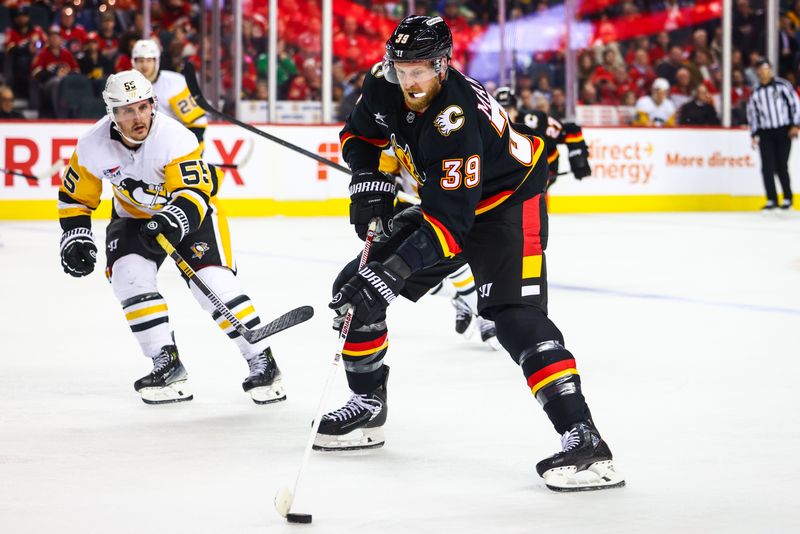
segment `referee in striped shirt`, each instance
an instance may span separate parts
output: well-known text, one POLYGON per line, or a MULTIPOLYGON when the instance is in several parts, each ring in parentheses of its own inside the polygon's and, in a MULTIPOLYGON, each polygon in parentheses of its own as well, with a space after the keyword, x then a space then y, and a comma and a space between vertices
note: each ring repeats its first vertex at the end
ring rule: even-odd
POLYGON ((748 120, 751 132, 753 149, 757 144, 760 150, 762 175, 768 201, 762 210, 773 210, 779 205, 774 176, 777 173, 783 192, 783 201, 779 207, 783 209, 790 209, 792 205, 792 194, 788 169, 788 163, 792 140, 797 137, 800 124, 800 99, 789 81, 774 76, 772 67, 768 61, 762 60, 755 66, 760 83, 759 87, 754 90, 747 105, 748 120))

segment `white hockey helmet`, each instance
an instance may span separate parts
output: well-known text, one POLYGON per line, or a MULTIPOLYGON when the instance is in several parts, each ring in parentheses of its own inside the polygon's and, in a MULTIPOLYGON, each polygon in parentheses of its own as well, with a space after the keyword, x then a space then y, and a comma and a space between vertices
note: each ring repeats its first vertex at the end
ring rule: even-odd
POLYGON ((151 100, 153 104, 152 117, 154 121, 157 101, 151 82, 141 73, 136 70, 129 70, 108 76, 102 96, 105 103, 107 113, 118 131, 130 142, 140 144, 145 141, 136 141, 125 136, 120 129, 114 112, 115 108, 146 100, 151 100))
POLYGON ((156 73, 158 73, 160 66, 160 61, 161 51, 157 41, 150 39, 137 40, 132 49, 131 56, 132 63, 133 62, 135 66, 135 60, 139 58, 150 58, 155 59, 156 73))

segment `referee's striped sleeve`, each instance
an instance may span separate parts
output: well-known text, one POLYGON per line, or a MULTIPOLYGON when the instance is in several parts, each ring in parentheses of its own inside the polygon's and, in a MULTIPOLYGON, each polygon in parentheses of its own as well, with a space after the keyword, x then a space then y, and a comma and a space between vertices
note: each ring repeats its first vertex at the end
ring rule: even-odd
POLYGON ((755 95, 753 94, 747 103, 747 109, 746 107, 748 123, 751 131, 751 136, 755 136, 758 129, 758 123, 757 112, 755 108, 754 97, 755 95))

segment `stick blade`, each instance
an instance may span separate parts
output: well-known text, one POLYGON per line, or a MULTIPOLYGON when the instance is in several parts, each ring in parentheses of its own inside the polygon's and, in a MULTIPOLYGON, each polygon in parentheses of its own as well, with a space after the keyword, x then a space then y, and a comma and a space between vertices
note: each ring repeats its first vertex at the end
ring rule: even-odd
POLYGON ((256 329, 245 332, 243 336, 248 342, 252 344, 265 338, 271 336, 296 325, 306 321, 313 317, 314 313, 313 307, 305 305, 292 310, 286 313, 264 326, 256 329))
POLYGON ((293 494, 287 487, 283 487, 276 493, 274 501, 276 510, 282 517, 286 518, 290 511, 293 503, 293 494))

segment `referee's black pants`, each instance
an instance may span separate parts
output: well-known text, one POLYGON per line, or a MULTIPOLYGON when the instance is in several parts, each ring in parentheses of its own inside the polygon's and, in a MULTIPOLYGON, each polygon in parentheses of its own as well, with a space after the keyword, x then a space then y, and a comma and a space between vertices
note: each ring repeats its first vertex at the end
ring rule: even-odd
POLYGON ((777 194, 774 177, 777 172, 785 200, 792 200, 792 194, 788 169, 788 163, 792 140, 788 136, 789 126, 772 129, 763 129, 759 131, 759 144, 762 167, 762 173, 767 199, 777 204, 777 194))

